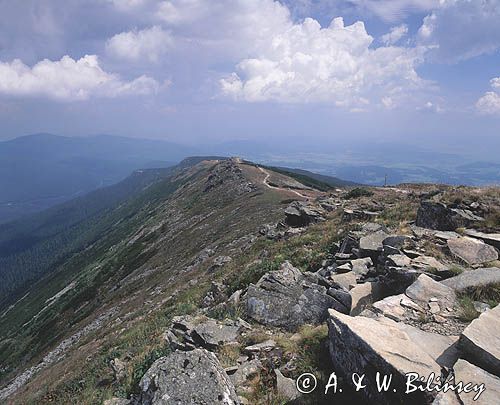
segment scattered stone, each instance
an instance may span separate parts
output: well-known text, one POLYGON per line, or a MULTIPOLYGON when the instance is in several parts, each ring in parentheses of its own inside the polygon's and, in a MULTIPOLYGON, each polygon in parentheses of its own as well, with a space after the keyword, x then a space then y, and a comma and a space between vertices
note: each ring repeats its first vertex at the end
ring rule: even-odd
POLYGON ((119 381, 126 377, 126 364, 118 358, 115 358, 110 361, 110 364, 113 370, 115 379, 117 381, 119 381))
POLYGON ((498 253, 495 248, 477 239, 469 237, 461 237, 459 238, 451 239, 447 242, 450 252, 471 266, 493 261, 498 259, 498 253))
POLYGON ((267 340, 265 341, 260 343, 245 347, 244 351, 251 354, 256 353, 263 352, 267 352, 273 350, 276 346, 276 342, 273 340, 267 340))
POLYGON ((381 299, 382 297, 382 286, 380 282, 365 282, 367 283, 360 284, 354 287, 350 292, 352 302, 350 314, 353 316, 358 315, 368 306, 381 299))
POLYGON ((477 301, 474 301, 473 303, 474 309, 479 313, 483 313, 492 308, 486 303, 481 302, 477 301))
POLYGON ((462 392, 458 394, 463 405, 490 404, 498 403, 500 396, 500 379, 497 377, 466 361, 460 358, 454 366, 455 376, 455 383, 462 382, 465 384, 470 383, 477 386, 484 384, 485 391, 475 400, 473 399, 479 391, 473 391, 468 393, 462 392))
POLYGON ((388 255, 387 259, 389 265, 399 267, 403 267, 410 266, 412 262, 410 258, 405 255, 400 254, 396 254, 394 255, 388 255))
POLYGON ((369 256, 373 256, 377 257, 383 249, 383 241, 390 235, 381 230, 374 233, 368 235, 361 238, 359 244, 361 254, 365 257, 369 256))
POLYGON ((441 283, 435 281, 427 275, 423 274, 418 277, 418 278, 411 286, 407 288, 405 294, 414 301, 425 307, 429 303, 432 298, 436 298, 438 302, 442 308, 449 307, 454 307, 456 300, 455 292, 449 287, 441 283))
POLYGON ((351 272, 352 268, 352 266, 350 263, 346 263, 342 265, 341 265, 336 268, 336 271, 339 273, 346 273, 351 272))
POLYGON ((471 322, 469 326, 465 329, 460 337, 460 345, 466 356, 467 360, 489 372, 494 374, 500 377, 500 304, 495 307, 483 313, 476 319, 471 322))
POLYGON ((429 256, 419 256, 411 261, 411 266, 417 269, 425 271, 431 271, 433 270, 439 274, 440 273, 448 272, 449 270, 448 266, 445 265, 433 257, 429 256))
POLYGON ((456 276, 440 282, 458 292, 463 292, 471 288, 480 288, 500 283, 500 268, 492 267, 494 268, 484 268, 466 271, 456 276))
POLYGON ((391 296, 384 299, 373 304, 373 308, 378 312, 387 317, 393 320, 398 322, 406 320, 408 316, 406 309, 401 305, 401 301, 407 297, 403 294, 399 295, 391 296))
POLYGON ((330 279, 334 282, 346 289, 349 290, 355 286, 357 281, 357 276, 354 272, 350 271, 349 272, 341 274, 337 274, 330 276, 330 279))
POLYGON ((403 235, 391 235, 384 239, 382 243, 383 243, 383 246, 390 246, 394 248, 400 249, 411 244, 412 242, 411 238, 409 236, 403 235))
POLYGON ((276 379, 276 386, 278 394, 283 398, 289 401, 292 401, 296 399, 300 396, 300 392, 297 390, 296 385, 293 379, 284 376, 279 369, 275 369, 276 379))
POLYGON ((327 287, 309 282, 303 274, 286 261, 279 270, 265 274, 257 283, 249 286, 246 296, 246 309, 249 317, 262 324, 284 328, 288 330, 295 330, 305 323, 317 324, 322 322, 327 318, 327 308, 335 308, 343 312, 348 313, 350 309, 327 293, 327 287))
POLYGON ((236 389, 237 393, 248 393, 252 388, 248 383, 252 378, 259 374, 262 367, 262 363, 257 359, 252 359, 252 360, 243 362, 238 366, 233 367, 229 370, 226 369, 226 372, 233 383, 236 389))
POLYGON ((188 352, 178 351, 156 360, 142 378, 139 385, 141 390, 139 404, 144 405, 183 404, 220 404, 231 405, 241 403, 229 378, 220 365, 215 355, 203 349, 197 349, 188 352))
POLYGON ((351 295, 349 294, 348 290, 340 286, 336 286, 336 288, 329 288, 327 292, 327 294, 334 298, 339 302, 349 311, 346 312, 349 312, 351 307, 352 301, 351 295))
POLYGON ((203 347, 209 350, 215 350, 220 346, 236 340, 243 330, 250 328, 250 325, 241 319, 235 321, 231 320, 220 321, 204 316, 178 316, 173 318, 171 329, 166 332, 165 338, 174 350, 192 350, 197 347, 203 347))
POLYGON ((373 233, 378 231, 382 231, 387 232, 387 228, 382 224, 371 222, 369 222, 362 225, 361 230, 364 234, 373 233))
POLYGON ((439 232, 435 232, 434 235, 435 237, 442 240, 447 241, 450 239, 455 239, 461 237, 461 235, 456 232, 452 231, 437 231, 439 232))
POLYGON ((353 260, 351 261, 352 269, 352 270, 356 275, 361 276, 365 276, 367 275, 369 271, 369 267, 373 266, 373 262, 371 258, 369 257, 365 257, 367 258, 362 258, 353 260))

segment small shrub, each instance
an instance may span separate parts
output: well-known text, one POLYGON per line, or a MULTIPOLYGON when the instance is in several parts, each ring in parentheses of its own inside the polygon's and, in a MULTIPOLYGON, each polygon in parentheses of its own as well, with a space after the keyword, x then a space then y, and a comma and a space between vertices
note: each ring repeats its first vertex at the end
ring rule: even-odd
POLYGON ((368 189, 364 188, 355 188, 351 190, 344 196, 344 199, 353 199, 363 197, 370 197, 374 195, 374 193, 368 189))
POLYGON ((474 308, 474 302, 472 298, 468 296, 459 297, 458 301, 460 309, 458 316, 460 320, 466 322, 470 322, 475 319, 480 315, 474 308))

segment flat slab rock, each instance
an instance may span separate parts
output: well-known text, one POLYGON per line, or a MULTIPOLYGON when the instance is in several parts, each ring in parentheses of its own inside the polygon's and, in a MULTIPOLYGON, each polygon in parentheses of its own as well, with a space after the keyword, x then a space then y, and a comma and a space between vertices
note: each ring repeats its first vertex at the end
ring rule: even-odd
POLYGON ((458 292, 462 292, 470 288, 483 287, 494 284, 500 283, 500 268, 492 267, 494 268, 484 268, 466 271, 454 277, 453 277, 440 282, 458 292))
POLYGON ((446 285, 436 281, 424 274, 421 274, 415 282, 406 289, 405 294, 414 301, 420 305, 425 307, 430 301, 438 302, 441 307, 453 307, 455 303, 456 299, 454 290, 446 285))
POLYGON ((480 240, 469 237, 461 237, 459 238, 449 239, 447 242, 450 252, 470 265, 475 265, 493 261, 498 259, 498 253, 494 247, 484 243, 480 240))
POLYGON ((497 377, 473 365, 462 359, 461 359, 454 365, 455 377, 455 382, 471 383, 479 385, 484 383, 485 390, 475 401, 474 398, 477 392, 473 391, 469 393, 462 392, 458 394, 462 403, 465 405, 488 405, 498 403, 500 396, 500 378, 497 377))
POLYGON ((382 230, 381 230, 368 235, 361 238, 359 243, 361 251, 370 252, 377 252, 383 250, 383 242, 389 235, 382 230))
POLYGON ((408 333, 410 326, 400 324, 384 317, 374 319, 361 316, 353 317, 342 314, 334 310, 329 310, 330 316, 328 320, 330 353, 334 369, 350 382, 352 373, 365 374, 366 387, 364 393, 369 399, 379 403, 432 404, 434 394, 419 391, 409 394, 403 394, 406 381, 405 373, 416 373, 427 378, 432 372, 437 376, 441 376, 441 367, 436 360, 455 342, 451 339, 440 348, 435 348, 442 345, 442 336, 435 340, 431 351, 422 336, 422 332, 408 333), (392 386, 398 391, 378 392, 375 377, 377 371, 383 374, 393 374, 392 386))
POLYGON ((464 356, 472 362, 485 370, 500 377, 500 305, 497 305, 495 308, 488 310, 480 315, 477 319, 473 320, 469 326, 465 329, 460 337, 460 345, 466 356, 464 356))
MULTIPOLYGON (((248 316, 261 324, 284 328, 293 331, 306 323, 317 324, 326 320, 328 308, 334 308, 347 314, 350 310, 350 302, 348 307, 333 296, 341 296, 333 294, 333 290, 317 284, 286 261, 280 270, 265 274, 257 283, 249 286, 246 296, 246 309, 248 316)), ((349 296, 348 292, 339 286, 339 292, 343 296, 349 296)))
POLYGON ((188 352, 180 351, 174 352, 168 356, 157 359, 145 374, 139 384, 141 392, 138 404, 145 405, 195 404, 210 405, 216 404, 233 405, 240 403, 233 385, 214 354, 202 349, 196 349, 188 352))
POLYGON ((500 249, 500 233, 485 233, 474 230, 465 230, 466 231, 464 233, 468 236, 481 240, 488 244, 500 249))

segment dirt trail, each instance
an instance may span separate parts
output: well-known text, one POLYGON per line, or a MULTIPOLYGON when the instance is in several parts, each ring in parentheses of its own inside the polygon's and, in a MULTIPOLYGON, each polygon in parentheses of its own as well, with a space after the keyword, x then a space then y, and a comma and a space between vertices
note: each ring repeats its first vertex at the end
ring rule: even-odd
POLYGON ((271 189, 279 190, 287 192, 291 192, 303 198, 309 199, 307 198, 310 198, 306 195, 302 194, 295 190, 289 188, 285 188, 274 186, 268 183, 268 180, 271 175, 271 174, 261 167, 259 167, 259 170, 265 174, 265 178, 262 181, 262 183, 271 189))

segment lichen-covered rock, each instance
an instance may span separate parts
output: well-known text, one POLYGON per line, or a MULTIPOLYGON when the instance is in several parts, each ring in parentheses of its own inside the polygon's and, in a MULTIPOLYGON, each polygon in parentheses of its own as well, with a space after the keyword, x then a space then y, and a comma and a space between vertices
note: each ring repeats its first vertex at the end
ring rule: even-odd
POLYGON ((288 330, 295 330, 304 324, 317 324, 324 321, 327 317, 327 311, 330 307, 344 313, 349 313, 350 308, 336 298, 333 291, 328 292, 327 287, 315 283, 286 261, 279 270, 265 274, 257 283, 249 286, 246 296, 246 308, 248 316, 258 322, 267 325, 284 328, 288 330))
POLYGON ((197 349, 187 352, 177 351, 156 361, 145 374, 139 384, 141 391, 140 398, 138 403, 142 405, 158 405, 189 404, 212 405, 216 404, 233 405, 240 403, 232 383, 227 375, 220 365, 215 355, 203 349, 197 349))

